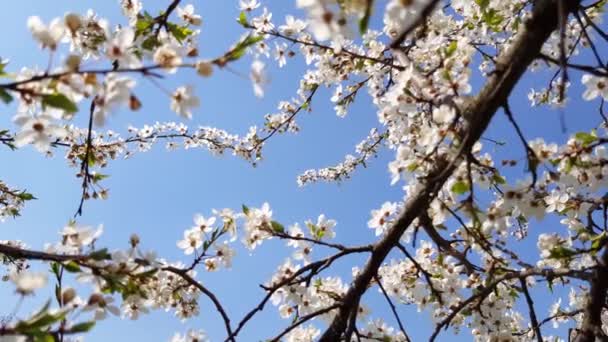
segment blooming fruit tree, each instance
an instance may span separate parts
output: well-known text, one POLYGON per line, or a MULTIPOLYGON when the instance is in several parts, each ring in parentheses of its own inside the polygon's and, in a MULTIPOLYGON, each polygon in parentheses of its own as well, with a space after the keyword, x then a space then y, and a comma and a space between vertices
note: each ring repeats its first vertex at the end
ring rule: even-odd
MULTIPOLYGON (((192 5, 179 0, 151 2, 145 10, 140 0, 120 0, 124 21, 112 24, 95 13, 69 13, 47 22, 33 15, 26 24, 49 63, 46 69, 15 67, 4 59, 0 65, 0 101, 17 104, 13 127, 0 130, 0 144, 18 152, 31 147, 47 155, 64 154, 69 166, 77 170, 77 184, 82 190, 81 199, 57 241, 36 249, 21 241, 0 241, 0 257, 5 267, 4 286, 11 286, 21 301, 32 300, 50 282, 56 289, 32 314, 10 309, 0 326, 0 341, 64 341, 81 339, 100 321, 114 315, 134 319, 152 310, 167 310, 184 320, 199 315, 201 302, 209 301, 204 310, 217 313, 223 323, 225 341, 248 340, 247 329, 256 315, 274 305, 285 323, 276 331, 267 331, 271 341, 409 341, 417 325, 403 319, 399 308, 410 305, 430 317, 430 341, 457 334, 480 341, 608 341, 608 196, 607 118, 603 106, 608 97, 608 67, 605 56, 608 34, 601 23, 606 1, 558 0, 296 0, 297 15, 273 18, 271 5, 254 0, 239 0, 239 14, 233 25, 240 26, 244 34, 222 55, 202 58, 197 39, 204 20, 192 5), (315 95, 329 89, 336 114, 345 117, 354 101, 370 101, 377 110, 377 124, 343 161, 331 167, 303 172, 296 180, 301 187, 317 182, 343 182, 385 149, 394 156, 388 165, 393 184, 404 189, 401 198, 372 208, 369 221, 360 223, 376 232, 366 245, 342 244, 336 222, 322 214, 301 224, 288 225, 275 220, 270 205, 216 210, 194 216, 194 225, 176 236, 176 248, 183 250, 183 260, 169 260, 146 250, 144 239, 134 234, 126 250, 104 249, 102 231, 79 223, 88 201, 108 198, 103 167, 162 143, 167 149, 202 148, 214 154, 231 154, 254 165, 263 162, 265 148, 278 135, 297 132, 302 113, 312 110, 315 95), (135 94, 138 80, 160 84, 181 69, 206 78, 240 60, 249 63, 254 95, 264 97, 269 62, 288 69, 290 59, 301 58, 308 66, 293 100, 280 102, 277 110, 239 136, 217 127, 188 128, 187 121, 197 114, 199 99, 191 85, 168 91, 170 106, 180 120, 129 128, 123 136, 110 129, 112 112, 140 109, 142 102, 135 94), (261 287, 259 303, 239 318, 201 279, 201 274, 230 267, 239 248, 251 257, 270 239, 284 240, 291 255, 261 287), (562 144, 529 138, 514 107, 513 88, 533 71, 548 80, 545 88, 528 93, 531 112, 543 106, 563 112, 569 99, 592 101, 600 108, 592 114, 597 125, 574 133, 562 144), (483 136, 502 115, 513 140, 502 143, 483 136), (520 153, 518 160, 501 160, 494 147, 506 144, 520 153), (381 295, 386 310, 371 311, 365 302, 370 291, 381 295), (335 270, 335 263, 351 261, 352 273, 346 277, 335 270), (520 253, 530 240, 535 252, 520 253), (550 325, 564 327, 556 334, 547 332, 550 325), (537 300, 551 304, 549 310, 534 305, 537 300), (79 128, 76 117, 85 117, 87 124, 79 128), (352 262, 353 254, 364 263, 352 262)), ((21 186, 0 182, 0 217, 10 221, 36 196, 21 186)), ((171 341, 201 341, 207 338, 202 328, 176 333, 171 341)))

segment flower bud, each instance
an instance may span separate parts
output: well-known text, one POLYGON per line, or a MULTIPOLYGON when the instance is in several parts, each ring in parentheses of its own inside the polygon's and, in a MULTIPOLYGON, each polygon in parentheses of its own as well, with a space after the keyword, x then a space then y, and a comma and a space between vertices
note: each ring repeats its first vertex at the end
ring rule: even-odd
POLYGON ((73 35, 80 28, 82 27, 82 22, 81 17, 77 14, 73 13, 69 13, 64 16, 64 22, 66 26, 70 31, 73 35))
POLYGON ((142 105, 141 102, 135 95, 131 94, 129 100, 129 107, 132 111, 136 111, 140 109, 142 105))
POLYGON ((69 71, 76 71, 79 69, 81 61, 81 55, 71 54, 66 58, 65 63, 66 66, 69 71))
POLYGON ((130 237, 130 243, 133 248, 134 248, 140 243, 140 239, 138 235, 136 234, 132 234, 130 237))
POLYGON ((72 288, 68 288, 64 290, 62 294, 62 302, 63 304, 67 304, 71 302, 76 296, 76 291, 72 288))
POLYGON ((207 77, 211 76, 213 71, 213 67, 211 63, 202 61, 200 61, 196 63, 195 67, 198 74, 199 75, 203 77, 207 77))

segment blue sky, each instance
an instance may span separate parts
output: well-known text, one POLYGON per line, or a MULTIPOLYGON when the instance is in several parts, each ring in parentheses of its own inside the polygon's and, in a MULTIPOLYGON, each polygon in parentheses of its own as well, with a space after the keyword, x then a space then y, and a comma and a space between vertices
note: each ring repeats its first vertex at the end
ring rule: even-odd
MULTIPOLYGON (((136 233, 141 237, 143 248, 155 250, 167 260, 188 260, 174 244, 190 226, 193 213, 210 214, 213 208, 240 208, 242 203, 256 207, 268 200, 277 219, 286 225, 316 218, 321 212, 337 220, 337 240, 346 244, 370 243, 375 235, 366 225, 371 209, 377 208, 385 201, 398 201, 402 195, 400 186, 391 187, 386 165, 394 153, 384 151, 364 169, 357 171, 352 179, 341 184, 315 184, 299 189, 295 177, 304 170, 336 164, 374 127, 378 127, 376 111, 365 96, 358 99, 345 119, 337 118, 329 100, 332 90, 322 89, 312 102, 312 112, 302 115, 299 122, 302 129, 298 135, 278 136, 270 140, 265 151, 265 158, 256 168, 230 155, 216 157, 202 150, 166 152, 161 143, 148 153, 138 154, 130 160, 114 160, 104 172, 112 175, 105 183, 110 189, 110 197, 106 201, 87 201, 80 223, 94 225, 104 223, 105 232, 98 245, 126 249, 130 234, 136 233)), ((59 231, 72 216, 77 207, 80 194, 80 180, 75 177, 76 169, 67 167, 61 150, 50 160, 28 147, 15 152, 0 148, 1 179, 12 186, 25 188, 39 199, 27 204, 22 217, 1 223, 2 239, 21 239, 34 248, 41 248, 44 242, 57 240, 59 231)), ((162 82, 168 90, 184 84, 193 84, 202 101, 190 124, 216 126, 242 135, 251 124, 262 124, 265 113, 273 113, 279 101, 291 98, 297 89, 304 66, 300 58, 288 61, 286 69, 270 68, 271 81, 264 99, 255 99, 249 80, 238 75, 249 73, 248 60, 230 66, 233 71, 217 70, 212 78, 204 79, 182 72, 162 82)), ((11 60, 8 70, 17 70, 22 66, 46 66, 47 56, 32 40, 25 24, 29 15, 40 15, 45 22, 68 11, 83 13, 92 8, 112 23, 124 23, 117 1, 82 1, 68 0, 46 1, 23 0, 8 4, 0 28, 4 32, 0 55, 11 60)), ((256 284, 265 283, 290 252, 281 241, 266 242, 252 254, 240 247, 232 270, 209 274, 201 270, 198 278, 222 300, 233 321, 237 321, 262 298, 264 293, 256 284)), ((100 322, 86 341, 129 340, 163 341, 189 328, 203 328, 215 341, 224 335, 223 327, 211 303, 202 299, 200 316, 183 323, 170 313, 156 312, 134 322, 115 318, 100 322)), ((218 56, 238 39, 243 30, 233 19, 238 16, 237 1, 192 1, 203 17, 200 51, 203 57, 218 56)), ((564 141, 567 136, 561 132, 558 111, 530 109, 526 95, 530 88, 546 84, 548 78, 535 76, 524 80, 512 97, 511 104, 528 137, 544 136, 547 140, 564 141)), ((137 126, 158 121, 181 121, 169 108, 169 100, 161 91, 140 79, 136 93, 144 103, 140 112, 118 111, 109 120, 107 128, 124 133, 129 123, 137 126)), ((565 113, 569 133, 594 126, 599 122, 595 103, 582 103, 576 93, 580 93, 580 75, 572 74, 574 94, 571 107, 577 109, 565 113)), ((243 341, 254 341, 276 335, 287 321, 281 321, 275 308, 270 305, 242 333, 243 341)), ((416 313, 416 308, 401 308, 408 333, 416 340, 428 337, 431 327, 428 312, 416 313)), ((498 140, 513 140, 513 131, 502 115, 498 115, 486 136, 498 140)), ((266 2, 278 24, 293 5, 293 1, 271 0, 266 2)), ((373 290, 369 295, 373 310, 391 325, 396 326, 385 304, 373 290)), ((522 160, 523 149, 517 141, 504 147, 497 147, 498 155, 522 160)), ((338 264, 338 273, 349 274, 352 266, 361 266, 363 261, 360 257, 352 257, 338 264)), ((10 123, 15 107, 4 107, 0 117, 0 127, 15 127, 10 123)), ((0 301, 9 304, 16 300, 7 285, 0 290, 0 301)), ((145 4, 151 12, 157 11, 164 2, 147 0, 145 4)), ((40 292, 31 302, 42 302, 52 295, 40 292)), ((76 121, 82 123, 87 120, 82 111, 76 121)), ((527 245, 535 249, 536 240, 530 240, 527 245)), ((541 317, 546 313, 545 307, 539 310, 541 317)), ((468 333, 459 338, 469 340, 468 333)))

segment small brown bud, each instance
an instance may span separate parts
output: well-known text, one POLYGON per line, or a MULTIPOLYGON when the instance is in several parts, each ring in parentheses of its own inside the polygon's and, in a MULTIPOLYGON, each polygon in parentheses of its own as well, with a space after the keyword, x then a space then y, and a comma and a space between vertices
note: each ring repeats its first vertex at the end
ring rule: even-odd
POLYGON ((130 245, 134 248, 140 243, 140 239, 138 235, 136 234, 132 234, 130 237, 130 245))
POLYGON ((140 100, 133 94, 131 94, 129 100, 129 107, 132 111, 136 111, 140 109, 142 105, 140 100))
POLYGON ((61 300, 63 304, 67 304, 71 302, 76 296, 76 291, 72 288, 68 288, 63 291, 61 300))

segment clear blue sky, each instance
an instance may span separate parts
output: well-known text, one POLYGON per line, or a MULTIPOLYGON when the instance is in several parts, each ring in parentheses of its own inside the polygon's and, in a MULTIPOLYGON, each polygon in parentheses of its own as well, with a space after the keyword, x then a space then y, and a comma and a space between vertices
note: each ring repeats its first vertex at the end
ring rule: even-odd
MULTIPOLYGON (((377 208, 385 201, 397 201, 403 196, 399 186, 391 187, 387 166, 394 153, 385 151, 365 169, 356 172, 352 179, 342 184, 319 184, 298 188, 295 176, 307 169, 332 165, 342 160, 377 122, 376 111, 366 97, 361 97, 353 106, 347 119, 337 118, 329 100, 332 90, 323 89, 312 103, 313 112, 300 117, 301 132, 294 136, 279 136, 269 141, 265 159, 255 168, 232 156, 215 157, 202 150, 166 152, 162 144, 129 160, 112 161, 105 172, 112 176, 105 183, 110 189, 109 200, 87 202, 80 223, 94 225, 104 223, 105 232, 98 245, 124 249, 132 232, 140 235, 143 247, 155 250, 167 260, 188 260, 174 244, 190 226, 193 213, 210 214, 212 208, 239 208, 244 203, 254 207, 269 201, 277 219, 286 225, 315 218, 321 213, 338 220, 337 239, 342 243, 369 243, 375 236, 366 226, 371 209, 377 208)), ((14 187, 24 187, 39 199, 27 204, 22 217, 1 224, 1 239, 21 239, 34 248, 41 248, 44 242, 57 240, 59 231, 74 214, 80 195, 80 180, 74 177, 77 170, 66 165, 62 151, 57 151, 55 158, 48 159, 28 147, 16 152, 0 149, 1 179, 14 187)), ((270 68, 272 81, 263 100, 255 98, 249 80, 229 71, 218 69, 212 78, 204 79, 181 72, 162 83, 168 90, 183 84, 194 84, 202 102, 189 125, 217 126, 242 135, 250 124, 262 124, 264 114, 275 112, 278 101, 291 98, 295 94, 304 66, 301 59, 289 60, 287 68, 270 68)), ((23 0, 6 5, 0 28, 3 33, 0 55, 11 60, 8 70, 17 70, 22 66, 46 66, 48 56, 37 47, 25 25, 28 15, 40 15, 45 22, 68 11, 83 13, 90 7, 114 24, 124 22, 117 0, 87 1, 66 0, 46 1, 23 0)), ((265 283, 290 251, 282 242, 265 243, 250 256, 248 251, 239 247, 232 270, 208 274, 201 270, 197 278, 218 295, 233 321, 237 321, 262 298, 264 293, 256 284, 265 283)), ((224 335, 223 326, 209 301, 202 299, 200 316, 182 323, 170 313, 156 312, 134 322, 112 318, 101 321, 86 341, 129 340, 163 341, 190 328, 203 328, 215 341, 224 335)), ((233 19, 238 16, 237 1, 192 1, 203 17, 200 51, 202 56, 211 57, 223 53, 244 31, 233 19)), ((560 130, 558 111, 529 109, 526 94, 530 87, 547 83, 546 77, 536 77, 523 83, 512 97, 512 106, 528 137, 543 136, 548 140, 564 141, 566 137, 560 130)), ((158 121, 180 121, 169 108, 169 99, 148 83, 140 81, 135 93, 142 99, 143 107, 139 112, 117 111, 106 127, 122 133, 130 123, 137 126, 158 121)), ((287 322, 280 320, 277 310, 270 304, 242 333, 242 341, 254 341, 276 335, 287 322)), ((576 95, 571 105, 578 110, 566 112, 566 121, 569 132, 574 132, 598 122, 595 104, 582 104, 576 95)), ((428 338, 430 330, 430 314, 402 307, 405 326, 414 340, 428 338)), ((499 140, 511 140, 514 136, 508 124, 500 114, 486 136, 499 140)), ((282 22, 286 11, 292 11, 295 2, 282 0, 264 1, 274 14, 275 23, 282 22)), ((370 290, 372 308, 391 325, 396 326, 385 304, 370 290)), ((522 160, 523 148, 516 142, 499 149, 501 155, 522 160)), ((3 107, 0 117, 0 128, 14 128, 10 121, 15 112, 15 107, 3 107)), ((353 257, 337 265, 340 272, 349 273, 351 267, 363 265, 361 258, 353 257)), ((15 300, 8 285, 0 289, 0 301, 10 308, 15 300)), ((169 2, 147 0, 144 5, 153 13, 169 2)), ((230 67, 241 74, 248 74, 248 58, 230 67)), ((49 287, 48 293, 41 292, 31 301, 40 303, 53 295, 49 287)), ((572 74, 573 88, 580 89, 580 75, 572 74)), ((87 119, 80 112, 76 122, 82 123, 87 119)), ((545 306, 539 308, 539 315, 546 316, 545 306)), ((469 340, 469 334, 464 332, 460 339, 469 340)), ((535 248, 535 238, 527 244, 535 248)))

